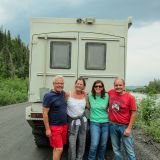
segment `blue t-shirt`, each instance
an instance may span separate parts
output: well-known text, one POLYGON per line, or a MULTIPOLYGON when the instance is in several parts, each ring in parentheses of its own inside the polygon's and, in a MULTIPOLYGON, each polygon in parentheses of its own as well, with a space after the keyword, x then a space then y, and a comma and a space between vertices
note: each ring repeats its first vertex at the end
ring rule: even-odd
POLYGON ((49 114, 48 112, 49 121, 49 125, 63 125, 67 123, 67 104, 65 99, 65 95, 64 91, 58 93, 58 92, 51 91, 45 95, 43 101, 43 107, 49 108, 49 114))

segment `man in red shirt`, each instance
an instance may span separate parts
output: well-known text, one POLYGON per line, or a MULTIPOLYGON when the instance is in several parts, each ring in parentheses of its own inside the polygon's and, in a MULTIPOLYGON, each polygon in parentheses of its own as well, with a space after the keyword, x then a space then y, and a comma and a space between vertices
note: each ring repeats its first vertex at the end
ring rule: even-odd
POLYGON ((133 142, 133 137, 131 133, 131 130, 136 117, 136 103, 133 96, 125 91, 125 83, 123 79, 117 78, 114 82, 114 89, 113 89, 108 92, 109 96, 109 112, 110 128, 110 132, 113 150, 115 155, 115 160, 122 160, 124 159, 121 152, 121 140, 123 141, 126 152, 129 160, 134 160, 136 159, 134 151, 133 142))

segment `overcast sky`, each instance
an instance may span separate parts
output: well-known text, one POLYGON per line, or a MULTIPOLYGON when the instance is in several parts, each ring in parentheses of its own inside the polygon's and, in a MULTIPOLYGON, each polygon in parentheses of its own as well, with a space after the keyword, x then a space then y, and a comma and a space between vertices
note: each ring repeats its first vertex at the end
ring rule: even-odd
POLYGON ((14 36, 20 35, 23 41, 27 44, 29 43, 29 21, 30 17, 61 17, 66 18, 89 17, 93 17, 103 19, 127 19, 127 17, 132 16, 133 18, 133 26, 129 29, 128 38, 127 70, 127 78, 126 76, 127 85, 147 85, 149 81, 153 80, 155 78, 160 80, 160 1, 158 0, 98 0, 0 0, 0 26, 11 31, 11 35, 14 36))

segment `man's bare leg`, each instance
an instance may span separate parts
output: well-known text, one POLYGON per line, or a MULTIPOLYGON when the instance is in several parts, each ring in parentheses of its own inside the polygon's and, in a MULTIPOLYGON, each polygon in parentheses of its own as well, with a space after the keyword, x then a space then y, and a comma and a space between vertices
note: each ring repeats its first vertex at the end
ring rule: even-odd
POLYGON ((54 148, 53 151, 53 160, 60 160, 61 159, 62 151, 63 153, 63 148, 54 148))

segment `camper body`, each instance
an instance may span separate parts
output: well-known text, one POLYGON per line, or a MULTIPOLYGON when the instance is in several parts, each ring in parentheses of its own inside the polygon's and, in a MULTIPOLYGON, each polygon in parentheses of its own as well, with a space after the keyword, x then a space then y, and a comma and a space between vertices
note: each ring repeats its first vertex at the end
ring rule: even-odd
POLYGON ((86 81, 86 91, 90 92, 94 81, 99 79, 103 81, 106 89, 107 90, 113 87, 113 82, 116 77, 120 77, 125 79, 126 71, 127 40, 128 27, 132 24, 130 17, 126 20, 103 20, 90 18, 80 19, 82 18, 74 19, 52 18, 32 18, 30 26, 30 64, 29 87, 29 101, 32 105, 26 108, 26 119, 32 128, 37 146, 41 146, 45 145, 45 136, 44 127, 42 119, 42 102, 44 94, 50 90, 53 86, 53 78, 57 75, 62 75, 65 81, 64 90, 68 91, 72 89, 77 78, 82 76, 86 81))

